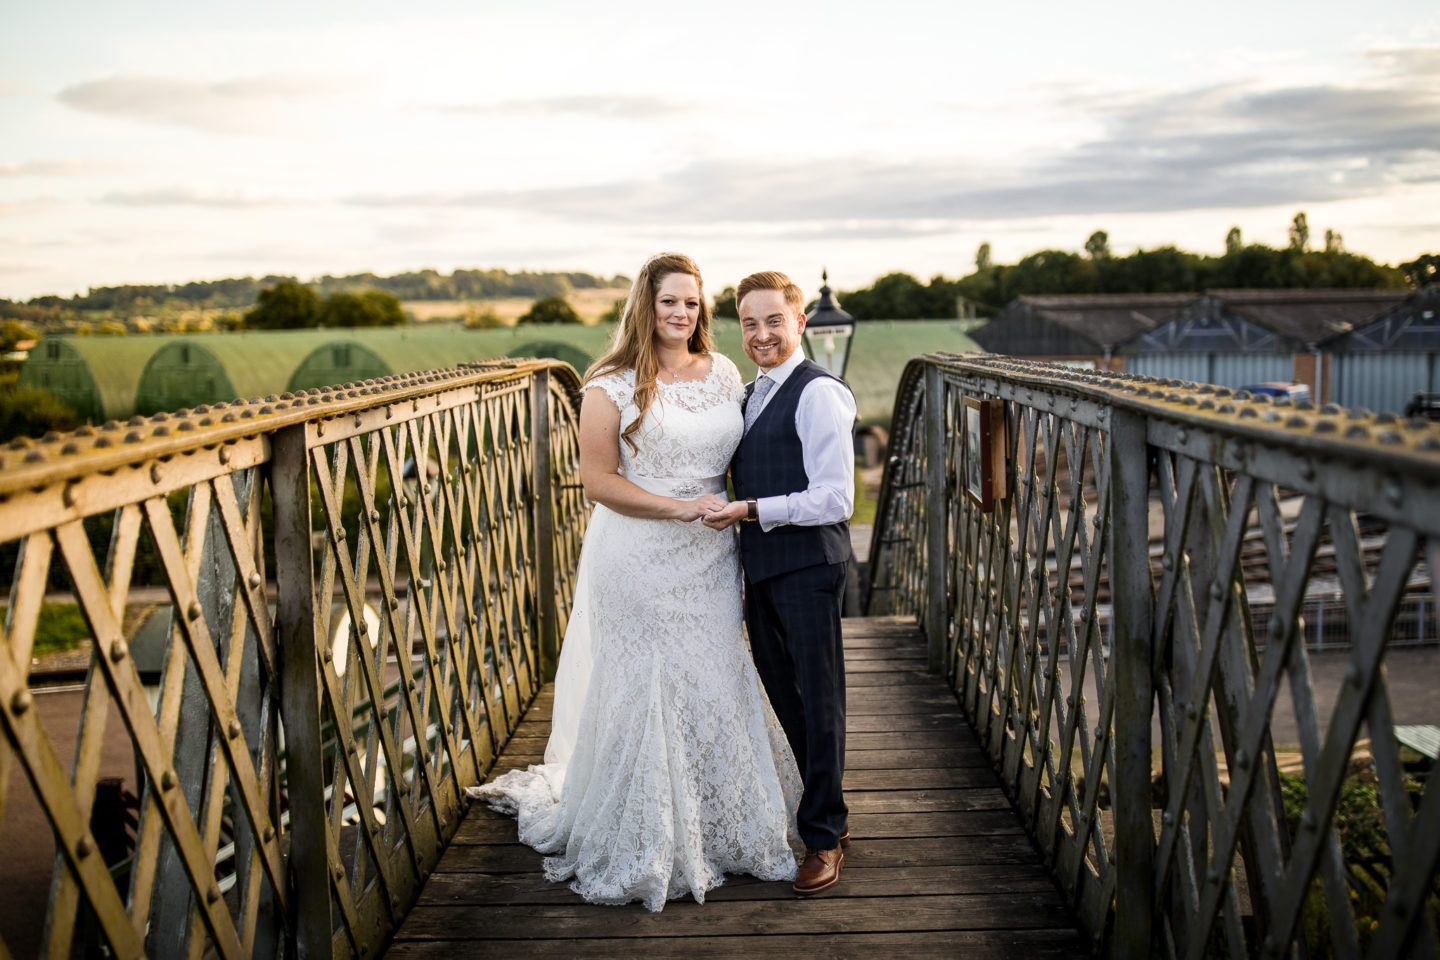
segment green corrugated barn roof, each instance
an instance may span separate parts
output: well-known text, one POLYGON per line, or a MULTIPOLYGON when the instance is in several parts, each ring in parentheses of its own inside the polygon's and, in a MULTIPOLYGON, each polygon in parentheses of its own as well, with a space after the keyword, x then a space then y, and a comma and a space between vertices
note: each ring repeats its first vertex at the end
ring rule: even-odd
POLYGON ((97 422, 128 417, 134 412, 134 400, 140 372, 157 349, 178 338, 173 335, 123 336, 54 337, 44 339, 31 351, 20 373, 20 385, 48 390, 67 402, 80 416, 97 422))

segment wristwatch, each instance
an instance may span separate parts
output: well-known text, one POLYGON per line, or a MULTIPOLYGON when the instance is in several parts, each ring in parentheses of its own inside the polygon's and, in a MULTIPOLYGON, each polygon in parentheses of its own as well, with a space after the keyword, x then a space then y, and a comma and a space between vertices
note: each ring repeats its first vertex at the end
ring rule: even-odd
POLYGON ((758 520, 758 507, 756 498, 746 498, 747 510, 747 514, 743 519, 750 521, 754 521, 758 520))

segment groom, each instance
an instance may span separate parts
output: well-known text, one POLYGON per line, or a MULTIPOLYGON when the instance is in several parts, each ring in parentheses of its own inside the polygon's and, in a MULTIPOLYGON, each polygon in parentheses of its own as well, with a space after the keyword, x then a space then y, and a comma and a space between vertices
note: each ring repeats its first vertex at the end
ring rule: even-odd
POLYGON ((855 402, 847 385, 804 356, 799 348, 805 324, 802 291, 782 272, 760 272, 742 279, 736 293, 744 351, 759 366, 759 375, 747 388, 744 410, 745 433, 730 466, 737 500, 703 520, 718 530, 742 520, 740 542, 745 584, 745 616, 756 667, 796 758, 805 785, 797 813, 797 829, 808 850, 793 885, 796 893, 809 896, 837 882, 849 839, 847 808, 842 794, 845 742, 845 685, 840 613, 850 547, 848 521, 853 511, 855 402))

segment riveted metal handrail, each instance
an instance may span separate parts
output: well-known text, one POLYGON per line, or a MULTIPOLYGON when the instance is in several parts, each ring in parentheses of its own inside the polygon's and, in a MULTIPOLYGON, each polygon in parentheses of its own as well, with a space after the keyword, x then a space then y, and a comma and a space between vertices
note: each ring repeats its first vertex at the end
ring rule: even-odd
POLYGON ((120 956, 376 956, 399 923, 459 822, 465 788, 483 779, 553 664, 568 611, 586 508, 578 483, 579 379, 568 366, 545 360, 502 360, 201 407, 12 443, 0 451, 0 574, 8 588, 0 653, 0 812, 38 809, 55 836, 52 893, 43 926, 0 933, 0 954, 16 955, 21 937, 45 956, 67 956, 80 940, 120 956), (91 638, 88 679, 73 700, 79 740, 68 744, 38 706, 33 653, 53 608, 78 611, 91 638), (168 639, 158 653, 132 649, 134 594, 170 602, 168 639), (97 789, 119 777, 132 814, 96 807, 97 789))
POLYGON ((997 356, 935 354, 913 361, 902 376, 872 544, 869 612, 915 614, 931 640, 932 664, 950 680, 1052 873, 1099 946, 1116 956, 1436 956, 1440 901, 1440 786, 1419 777, 1397 744, 1386 664, 1408 643, 1437 641, 1435 569, 1440 562, 1440 425, 1326 405, 1292 404, 1215 386, 1069 368, 997 356), (999 403, 999 493, 990 511, 973 495, 971 424, 999 403), (1310 679, 1321 655, 1344 667, 1341 689, 1320 694, 1310 679))

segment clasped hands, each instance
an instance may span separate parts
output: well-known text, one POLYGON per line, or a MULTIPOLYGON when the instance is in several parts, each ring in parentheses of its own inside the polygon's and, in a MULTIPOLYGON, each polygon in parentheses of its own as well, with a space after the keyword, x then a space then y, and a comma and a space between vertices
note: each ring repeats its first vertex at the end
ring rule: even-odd
POLYGON ((679 511, 675 519, 687 522, 699 519, 708 527, 722 531, 747 515, 749 505, 744 501, 729 502, 722 494, 708 494, 691 500, 677 500, 679 511))

